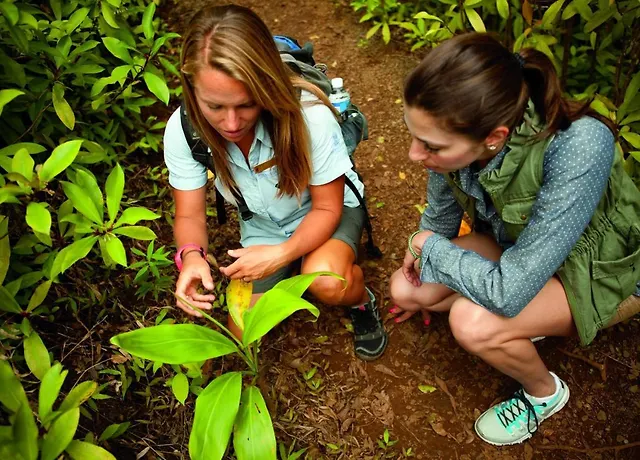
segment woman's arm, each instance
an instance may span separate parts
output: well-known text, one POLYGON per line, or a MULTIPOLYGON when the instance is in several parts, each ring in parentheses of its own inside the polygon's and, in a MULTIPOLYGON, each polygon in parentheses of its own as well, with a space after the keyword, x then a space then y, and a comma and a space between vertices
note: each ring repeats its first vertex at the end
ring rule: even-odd
POLYGON ((328 240, 338 226, 342 213, 344 189, 344 174, 336 179, 324 185, 310 186, 311 208, 290 238, 281 244, 273 245, 258 245, 229 251, 229 255, 238 259, 227 267, 221 267, 222 273, 233 279, 257 280, 269 275, 315 249, 328 240))
POLYGON ((559 134, 545 156, 543 185, 538 193, 529 223, 512 247, 506 249, 498 262, 489 261, 472 251, 464 250, 439 235, 429 235, 422 247, 422 268, 420 277, 423 282, 439 283, 444 284, 494 313, 509 317, 516 316, 537 294, 565 260, 589 223, 607 184, 614 156, 614 142, 612 134, 605 126, 594 120, 587 118, 574 123, 568 131, 559 134))
POLYGON ((449 185, 443 175, 435 172, 429 172, 429 177, 427 187, 427 205, 420 221, 420 230, 430 230, 449 239, 456 237, 458 234, 464 211, 457 202, 449 185))

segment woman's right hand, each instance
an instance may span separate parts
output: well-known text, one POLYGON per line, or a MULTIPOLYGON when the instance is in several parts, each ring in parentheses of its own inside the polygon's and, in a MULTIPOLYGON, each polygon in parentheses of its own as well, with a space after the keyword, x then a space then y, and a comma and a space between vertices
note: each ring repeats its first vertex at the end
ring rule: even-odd
POLYGON ((402 268, 402 272, 407 280, 415 287, 420 287, 422 283, 419 277, 419 275, 416 269, 416 260, 417 260, 409 250, 407 250, 404 258, 402 268))
POLYGON ((183 259, 183 267, 178 279, 175 293, 176 301, 176 305, 188 314, 197 317, 202 317, 201 313, 195 310, 185 303, 181 299, 202 310, 210 310, 215 299, 215 295, 211 294, 200 294, 197 289, 201 283, 206 290, 212 291, 214 287, 209 264, 201 256, 196 250, 185 255, 183 259))

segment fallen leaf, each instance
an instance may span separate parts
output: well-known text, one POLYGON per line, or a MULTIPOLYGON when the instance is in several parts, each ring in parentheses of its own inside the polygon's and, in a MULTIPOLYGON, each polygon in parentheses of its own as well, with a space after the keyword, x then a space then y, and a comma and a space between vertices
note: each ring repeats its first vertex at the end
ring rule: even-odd
POLYGON ((605 412, 602 410, 600 410, 597 415, 597 419, 601 421, 605 421, 607 420, 607 416, 605 412))
POLYGON ((376 141, 380 144, 384 143, 385 140, 383 136, 379 136, 376 141))
POLYGON ((402 99, 400 98, 399 98, 395 100, 395 104, 400 104, 402 103, 402 99))
POLYGON ((400 170, 399 175, 400 180, 405 180, 406 178, 406 174, 400 170))
POLYGON ((426 394, 429 393, 433 393, 436 389, 434 386, 428 385, 419 385, 418 387, 421 392, 426 394))
POLYGON ((382 364, 376 364, 375 366, 374 364, 374 369, 379 372, 393 377, 396 378, 400 378, 395 372, 388 367, 382 364))

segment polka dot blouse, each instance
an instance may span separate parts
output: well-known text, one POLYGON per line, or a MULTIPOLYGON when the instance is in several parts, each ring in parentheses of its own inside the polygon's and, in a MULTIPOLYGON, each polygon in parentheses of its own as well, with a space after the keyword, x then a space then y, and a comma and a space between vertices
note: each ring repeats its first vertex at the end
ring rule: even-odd
POLYGON ((437 233, 425 241, 422 253, 423 264, 420 276, 423 282, 444 284, 491 311, 502 316, 514 317, 532 300, 563 263, 589 223, 607 184, 614 156, 614 136, 604 124, 590 117, 585 117, 573 123, 566 131, 558 132, 545 153, 543 167, 543 180, 529 223, 514 244, 509 241, 501 219, 478 179, 480 173, 498 169, 508 152, 504 149, 481 170, 472 165, 460 171, 461 186, 465 193, 476 198, 477 217, 489 224, 493 235, 504 251, 498 263, 488 260, 474 252, 460 248, 448 240, 457 235, 463 213, 443 175, 430 171, 427 189, 428 206, 421 219, 420 228, 437 233))

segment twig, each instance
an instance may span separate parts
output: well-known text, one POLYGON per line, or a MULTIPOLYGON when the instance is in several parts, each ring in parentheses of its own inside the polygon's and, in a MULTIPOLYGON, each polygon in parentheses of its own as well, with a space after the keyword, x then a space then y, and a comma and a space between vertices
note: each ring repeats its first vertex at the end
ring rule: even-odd
POLYGON ((609 446, 597 448, 588 448, 588 449, 569 446, 559 445, 540 445, 535 447, 536 449, 545 450, 560 450, 572 452, 583 453, 587 454, 591 453, 595 453, 609 451, 613 450, 617 452, 623 450, 634 447, 640 446, 640 441, 622 445, 609 446))
POLYGON ((599 363, 587 358, 577 354, 568 351, 564 349, 558 349, 563 353, 570 357, 580 360, 586 363, 599 370, 603 381, 606 381, 606 363, 604 364, 599 363))

